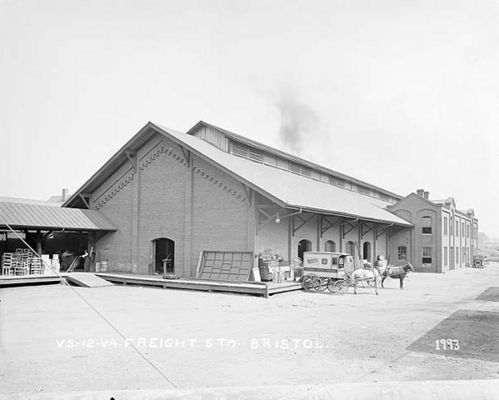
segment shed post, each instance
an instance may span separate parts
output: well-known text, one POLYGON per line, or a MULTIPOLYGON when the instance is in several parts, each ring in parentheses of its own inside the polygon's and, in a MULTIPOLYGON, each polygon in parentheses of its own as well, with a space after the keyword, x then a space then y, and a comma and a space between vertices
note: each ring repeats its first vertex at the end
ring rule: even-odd
POLYGON ((36 244, 36 251, 37 253, 41 258, 42 254, 42 238, 41 231, 37 229, 35 238, 36 244))
POLYGON ((317 215, 317 251, 319 251, 321 250, 320 245, 321 236, 322 222, 322 215, 318 214, 317 215))

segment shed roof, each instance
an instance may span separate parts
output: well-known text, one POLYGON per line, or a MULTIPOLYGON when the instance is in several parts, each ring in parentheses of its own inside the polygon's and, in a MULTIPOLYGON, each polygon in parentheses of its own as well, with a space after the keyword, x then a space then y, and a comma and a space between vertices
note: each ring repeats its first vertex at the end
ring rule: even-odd
POLYGON ((385 209, 391 203, 343 188, 321 182, 286 171, 254 162, 225 152, 205 141, 195 136, 180 132, 149 122, 79 189, 64 203, 63 207, 75 206, 79 193, 90 192, 96 188, 122 163, 127 162, 126 151, 138 149, 155 132, 159 133, 189 150, 283 207, 363 219, 364 220, 407 226, 413 225, 385 209))
POLYGON ((117 228, 107 220, 100 212, 93 210, 86 210, 74 208, 64 208, 46 205, 15 202, 0 202, 0 227, 7 227, 7 224, 13 228, 31 229, 56 230, 64 229, 82 231, 113 231, 117 228))
POLYGON ((204 121, 200 121, 187 131, 187 135, 194 135, 197 131, 203 127, 208 127, 220 131, 227 137, 256 148, 260 150, 265 151, 304 166, 317 170, 344 180, 348 181, 384 194, 399 200, 403 198, 402 196, 364 181, 315 163, 297 156, 272 147, 235 133, 204 121))
POLYGON ((165 135, 174 137, 178 141, 182 142, 194 151, 207 157, 227 171, 229 171, 263 191, 286 207, 341 215, 375 221, 390 223, 407 226, 413 225, 385 209, 390 203, 376 198, 330 184, 318 181, 277 168, 254 162, 244 158, 238 157, 220 150, 207 142, 194 136, 185 134, 156 125, 165 135))

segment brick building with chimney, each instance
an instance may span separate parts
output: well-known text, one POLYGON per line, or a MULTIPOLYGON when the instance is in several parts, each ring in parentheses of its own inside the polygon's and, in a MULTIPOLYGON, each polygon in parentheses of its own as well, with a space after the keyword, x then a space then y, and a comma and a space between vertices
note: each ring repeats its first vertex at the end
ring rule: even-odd
POLYGON ((478 221, 475 217, 473 208, 463 211, 457 210, 454 198, 450 197, 444 200, 430 200, 428 191, 420 189, 400 200, 396 203, 387 207, 387 209, 414 225, 414 229, 399 232, 392 238, 391 247, 391 257, 397 261, 410 260, 418 272, 444 272, 471 265, 478 248, 478 221))

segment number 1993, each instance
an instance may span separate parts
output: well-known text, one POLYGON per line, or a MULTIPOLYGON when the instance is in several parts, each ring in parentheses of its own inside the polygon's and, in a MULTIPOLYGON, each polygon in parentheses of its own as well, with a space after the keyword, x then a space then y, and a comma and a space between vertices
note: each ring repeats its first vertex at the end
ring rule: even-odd
POLYGON ((460 349, 460 347, 459 340, 455 339, 438 339, 436 340, 435 341, 435 350, 439 351, 440 350, 452 350, 456 351, 460 349))

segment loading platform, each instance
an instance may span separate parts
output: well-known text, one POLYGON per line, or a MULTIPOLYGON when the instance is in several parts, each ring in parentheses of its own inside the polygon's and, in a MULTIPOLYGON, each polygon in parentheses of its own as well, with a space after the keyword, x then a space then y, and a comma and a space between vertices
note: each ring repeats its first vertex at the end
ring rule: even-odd
POLYGON ((304 289, 302 283, 291 281, 284 281, 280 283, 240 282, 232 282, 216 281, 192 278, 186 279, 165 279, 159 276, 126 274, 120 273, 96 273, 96 275, 109 281, 115 283, 161 287, 167 289, 176 289, 193 290, 213 292, 224 292, 254 295, 268 297, 272 295, 282 293, 304 289))
POLYGON ((7 275, 0 275, 0 287, 25 286, 31 285, 52 284, 58 284, 62 281, 60 277, 54 274, 55 275, 27 275, 23 276, 7 275))
POLYGON ((97 287, 114 286, 111 282, 97 276, 93 273, 83 272, 73 272, 69 273, 61 273, 59 277, 57 274, 43 275, 37 274, 20 276, 12 275, 0 275, 0 287, 26 286, 35 285, 65 283, 64 280, 68 281, 68 282, 77 286, 90 288, 97 287))

